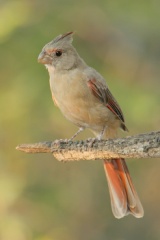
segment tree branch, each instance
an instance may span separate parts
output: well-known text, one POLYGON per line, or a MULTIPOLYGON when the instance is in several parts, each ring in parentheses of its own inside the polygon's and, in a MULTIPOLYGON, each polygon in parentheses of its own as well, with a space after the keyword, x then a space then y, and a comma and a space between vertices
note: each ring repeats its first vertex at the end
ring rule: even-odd
POLYGON ((141 134, 136 136, 131 136, 124 138, 104 140, 94 140, 90 139, 83 141, 74 141, 76 142, 70 141, 66 142, 65 140, 58 141, 58 140, 51 142, 43 142, 31 144, 22 144, 16 147, 16 149, 27 153, 52 153, 57 160, 62 161, 88 160, 99 160, 115 158, 156 158, 160 157, 160 131, 156 131, 158 132, 153 132, 145 134, 141 134))

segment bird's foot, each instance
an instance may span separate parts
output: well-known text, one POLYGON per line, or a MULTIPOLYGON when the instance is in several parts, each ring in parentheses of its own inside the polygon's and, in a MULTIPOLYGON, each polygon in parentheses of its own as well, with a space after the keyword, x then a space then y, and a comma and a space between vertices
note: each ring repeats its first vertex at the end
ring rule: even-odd
POLYGON ((59 146, 63 143, 67 143, 71 140, 69 139, 58 139, 54 141, 54 144, 58 146, 59 146))
POLYGON ((97 138, 89 138, 86 140, 88 144, 88 147, 92 148, 94 143, 98 140, 100 139, 97 138))

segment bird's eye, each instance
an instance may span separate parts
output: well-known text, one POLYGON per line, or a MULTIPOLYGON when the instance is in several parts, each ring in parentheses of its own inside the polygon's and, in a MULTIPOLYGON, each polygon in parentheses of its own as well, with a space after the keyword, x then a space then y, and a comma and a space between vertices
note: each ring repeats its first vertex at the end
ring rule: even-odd
POLYGON ((56 56, 58 57, 62 55, 62 51, 58 50, 56 52, 56 56))

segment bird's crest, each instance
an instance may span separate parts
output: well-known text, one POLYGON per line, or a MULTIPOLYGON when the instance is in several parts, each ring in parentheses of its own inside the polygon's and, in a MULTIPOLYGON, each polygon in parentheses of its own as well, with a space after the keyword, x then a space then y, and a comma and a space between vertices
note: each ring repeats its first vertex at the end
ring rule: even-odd
POLYGON ((53 38, 52 44, 56 44, 62 41, 62 42, 65 41, 66 43, 66 41, 70 43, 72 43, 73 39, 72 37, 74 33, 75 32, 68 32, 64 34, 62 34, 58 36, 54 39, 53 38))

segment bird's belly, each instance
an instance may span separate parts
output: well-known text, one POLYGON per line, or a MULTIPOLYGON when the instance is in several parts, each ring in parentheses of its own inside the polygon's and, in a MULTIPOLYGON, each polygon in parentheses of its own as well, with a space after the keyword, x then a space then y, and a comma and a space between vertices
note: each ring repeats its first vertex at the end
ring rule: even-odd
POLYGON ((94 104, 86 99, 88 97, 84 98, 75 98, 74 96, 73 100, 70 95, 68 101, 67 99, 62 103, 59 104, 59 107, 66 118, 78 126, 85 127, 96 130, 101 129, 105 126, 111 127, 116 124, 114 122, 118 122, 114 114, 105 106, 101 103, 94 103, 94 104))
POLYGON ((77 81, 77 82, 74 81, 70 82, 65 80, 61 78, 61 79, 55 79, 53 80, 55 81, 50 82, 52 94, 57 106, 58 106, 65 117, 76 125, 78 126, 85 127, 95 130, 97 129, 101 129, 105 126, 107 126, 111 127, 117 123, 118 122, 114 114, 102 103, 93 95, 87 85, 81 83, 77 81), (58 80, 59 82, 57 85, 56 82, 58 80))

